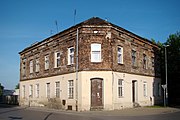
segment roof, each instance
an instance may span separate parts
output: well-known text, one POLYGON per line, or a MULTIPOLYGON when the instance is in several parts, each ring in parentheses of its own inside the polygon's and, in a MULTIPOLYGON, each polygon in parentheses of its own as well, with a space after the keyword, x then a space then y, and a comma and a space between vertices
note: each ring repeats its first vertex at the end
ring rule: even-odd
POLYGON ((126 32, 131 34, 139 38, 143 39, 143 40, 148 42, 157 46, 157 45, 147 39, 146 39, 131 32, 127 30, 116 25, 109 22, 98 17, 93 17, 89 19, 73 26, 69 28, 54 35, 47 38, 40 42, 36 42, 36 43, 31 45, 31 46, 26 48, 20 52, 18 53, 20 54, 29 49, 35 46, 36 45, 40 44, 49 39, 53 37, 69 30, 73 28, 76 28, 80 26, 87 25, 92 25, 103 26, 105 25, 114 27, 126 32))

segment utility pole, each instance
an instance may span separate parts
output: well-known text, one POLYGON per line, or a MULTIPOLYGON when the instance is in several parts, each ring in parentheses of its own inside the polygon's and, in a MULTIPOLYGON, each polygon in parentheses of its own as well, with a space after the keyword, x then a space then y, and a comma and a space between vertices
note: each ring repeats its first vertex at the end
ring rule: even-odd
POLYGON ((165 94, 166 102, 165 100, 166 103, 166 107, 168 104, 168 87, 167 74, 167 52, 166 48, 170 45, 165 45, 165 75, 166 85, 165 89, 166 87, 165 92, 166 90, 165 94))

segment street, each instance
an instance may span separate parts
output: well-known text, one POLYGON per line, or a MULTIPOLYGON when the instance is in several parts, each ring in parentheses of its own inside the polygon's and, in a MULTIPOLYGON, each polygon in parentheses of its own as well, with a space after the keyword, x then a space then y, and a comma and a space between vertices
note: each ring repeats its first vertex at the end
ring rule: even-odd
POLYGON ((179 109, 175 109, 169 108, 168 109, 164 108, 163 109, 147 108, 129 109, 120 111, 94 111, 82 112, 68 111, 64 111, 52 110, 41 108, 43 109, 35 108, 31 108, 8 106, 0 106, 0 120, 135 120, 133 119, 142 120, 160 120, 158 119, 165 120, 179 120, 180 118, 180 111, 179 109))

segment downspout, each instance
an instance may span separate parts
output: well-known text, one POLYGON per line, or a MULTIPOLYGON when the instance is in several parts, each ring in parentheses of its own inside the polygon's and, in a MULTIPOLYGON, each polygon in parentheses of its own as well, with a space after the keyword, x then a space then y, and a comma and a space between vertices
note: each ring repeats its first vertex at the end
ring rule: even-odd
POLYGON ((78 48, 79 34, 79 30, 77 27, 77 31, 76 42, 76 111, 78 111, 78 48))
POLYGON ((111 55, 112 60, 111 58, 112 64, 111 63, 112 76, 112 105, 114 110, 114 88, 113 90, 114 86, 114 78, 113 65, 113 42, 111 38, 110 43, 111 47, 111 51, 112 57, 111 55))

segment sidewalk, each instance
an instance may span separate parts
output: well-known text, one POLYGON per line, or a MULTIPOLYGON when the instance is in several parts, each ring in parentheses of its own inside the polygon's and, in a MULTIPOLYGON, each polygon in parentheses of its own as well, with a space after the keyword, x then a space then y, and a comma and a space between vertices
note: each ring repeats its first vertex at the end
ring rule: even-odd
POLYGON ((86 116, 141 116, 148 115, 165 114, 177 112, 180 112, 180 109, 176 108, 167 107, 165 108, 161 107, 163 108, 146 107, 132 108, 131 108, 119 110, 105 111, 85 111, 81 112, 71 111, 58 110, 54 109, 50 109, 42 107, 29 107, 25 109, 34 110, 48 112, 57 113, 57 114, 59 113, 75 115, 86 116))

